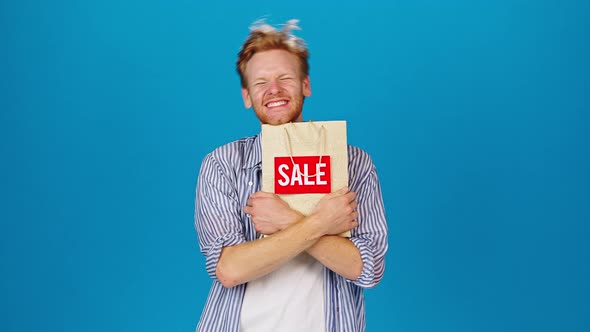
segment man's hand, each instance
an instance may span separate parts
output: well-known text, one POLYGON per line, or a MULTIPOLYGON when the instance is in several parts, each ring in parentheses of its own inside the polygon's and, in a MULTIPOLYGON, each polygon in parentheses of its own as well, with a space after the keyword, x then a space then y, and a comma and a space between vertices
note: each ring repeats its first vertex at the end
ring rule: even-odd
POLYGON ((358 212, 355 210, 358 204, 356 201, 356 193, 350 191, 348 187, 346 187, 337 191, 324 196, 318 203, 313 213, 321 223, 323 227, 323 234, 328 235, 336 235, 349 230, 359 225, 355 220, 358 216, 358 212))
POLYGON ((254 223, 255 229, 258 232, 266 235, 270 235, 284 229, 290 225, 305 217, 300 213, 290 208, 288 204, 275 194, 258 191, 250 196, 245 207, 242 209, 245 213, 250 215, 250 219, 254 223))

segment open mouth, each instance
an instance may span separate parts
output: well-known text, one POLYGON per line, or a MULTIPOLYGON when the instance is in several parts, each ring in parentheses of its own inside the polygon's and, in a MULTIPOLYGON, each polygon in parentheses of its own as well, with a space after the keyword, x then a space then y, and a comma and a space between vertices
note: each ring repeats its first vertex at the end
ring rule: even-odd
POLYGON ((274 100, 276 101, 271 101, 265 104, 266 107, 270 109, 280 107, 288 104, 288 100, 274 100))

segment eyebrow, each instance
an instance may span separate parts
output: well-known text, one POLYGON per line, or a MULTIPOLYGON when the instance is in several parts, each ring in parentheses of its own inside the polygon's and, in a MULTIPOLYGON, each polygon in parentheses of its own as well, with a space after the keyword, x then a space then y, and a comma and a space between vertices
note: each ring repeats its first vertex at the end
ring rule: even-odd
POLYGON ((253 84, 261 83, 263 82, 267 82, 267 79, 259 77, 259 78, 254 79, 250 82, 253 84))

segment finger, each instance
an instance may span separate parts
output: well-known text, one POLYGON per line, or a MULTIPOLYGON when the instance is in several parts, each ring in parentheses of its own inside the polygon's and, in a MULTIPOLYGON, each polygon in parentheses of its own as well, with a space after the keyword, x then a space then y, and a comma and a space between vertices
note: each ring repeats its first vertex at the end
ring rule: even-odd
POLYGON ((349 189, 347 188, 349 187, 345 187, 333 192, 326 195, 328 197, 336 197, 341 196, 347 193, 349 189))
POLYGON ((348 201, 349 202, 351 202, 355 200, 356 198, 356 193, 351 191, 348 192, 344 195, 348 201))
POLYGON ((249 215, 251 215, 252 211, 252 207, 248 206, 246 206, 243 208, 243 212, 249 215))
POLYGON ((355 199, 355 201, 352 201, 350 204, 350 206, 354 209, 356 209, 358 207, 358 203, 355 199))
POLYGON ((270 197, 277 196, 273 193, 271 193, 262 191, 258 191, 254 193, 249 197, 255 198, 270 197))

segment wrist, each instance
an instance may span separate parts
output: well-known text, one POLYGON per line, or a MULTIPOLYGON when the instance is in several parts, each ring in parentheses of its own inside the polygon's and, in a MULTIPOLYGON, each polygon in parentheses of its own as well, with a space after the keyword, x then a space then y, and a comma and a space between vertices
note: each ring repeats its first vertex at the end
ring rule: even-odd
POLYGON ((322 236, 326 235, 325 225, 322 221, 320 217, 315 213, 314 213, 309 216, 301 218, 301 222, 305 224, 306 228, 309 229, 309 234, 311 234, 312 238, 317 239, 321 238, 322 236))
POLYGON ((306 217, 298 211, 297 210, 291 209, 289 214, 286 219, 287 221, 288 222, 283 225, 282 224, 281 230, 282 230, 300 221, 306 217))

